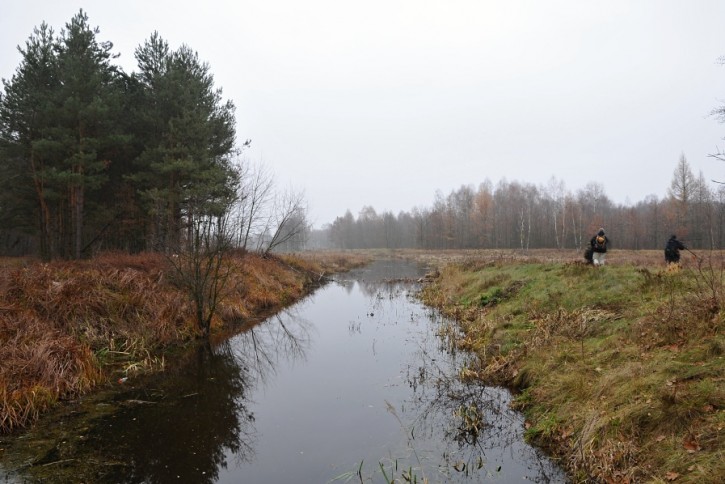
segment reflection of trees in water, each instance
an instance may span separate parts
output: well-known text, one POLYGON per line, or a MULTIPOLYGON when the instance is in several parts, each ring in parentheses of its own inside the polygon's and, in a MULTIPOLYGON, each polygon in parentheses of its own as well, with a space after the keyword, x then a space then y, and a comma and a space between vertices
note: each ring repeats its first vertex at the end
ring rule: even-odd
POLYGON ((382 300, 392 300, 400 296, 404 292, 411 288, 411 283, 399 280, 386 280, 382 281, 374 280, 364 280, 359 282, 360 291, 367 297, 373 297, 382 300))
MULTIPOLYGON (((419 353, 421 365, 408 367, 406 380, 414 394, 401 405, 410 418, 406 428, 411 450, 416 448, 416 436, 444 436, 443 453, 437 452, 438 457, 437 469, 453 479, 478 479, 484 476, 495 478, 503 465, 505 474, 516 471, 537 482, 560 482, 562 476, 542 453, 523 443, 523 431, 521 419, 509 406, 510 394, 505 389, 485 386, 475 382, 469 384, 461 381, 452 369, 466 364, 449 353, 450 361, 442 362, 421 347, 419 353), (505 453, 504 462, 497 460, 505 453)), ((422 458, 416 451, 416 458, 422 458)))
POLYGON ((184 374, 170 377, 144 389, 124 393, 117 398, 121 410, 96 421, 84 445, 92 459, 98 459, 98 464, 90 481, 97 480, 132 483, 139 482, 167 482, 172 481, 215 482, 219 469, 228 466, 227 455, 232 454, 237 460, 245 461, 252 458, 255 435, 254 418, 245 405, 246 393, 245 374, 236 361, 229 345, 225 344, 212 350, 208 345, 198 346, 195 361, 184 368, 184 374))
POLYGON ((221 469, 231 464, 240 465, 253 460, 256 435, 254 416, 249 409, 248 399, 256 385, 275 372, 275 367, 281 358, 304 358, 309 344, 308 325, 288 315, 277 316, 213 348, 203 343, 183 367, 155 376, 141 388, 132 388, 115 396, 114 404, 118 410, 93 420, 89 427, 72 430, 76 434, 82 434, 71 453, 67 451, 61 456, 56 450, 36 463, 36 469, 29 469, 30 474, 46 465, 52 465, 56 470, 52 478, 42 478, 43 482, 109 482, 130 483, 183 482, 208 483, 217 481, 221 469))
POLYGON ((289 360, 305 360, 310 344, 310 332, 311 324, 300 317, 298 313, 292 308, 274 316, 262 324, 257 325, 234 337, 230 343, 235 357, 238 363, 250 377, 250 381, 257 382, 266 382, 268 378, 276 373, 276 367, 282 359, 289 360))
POLYGON ((416 281, 426 273, 425 267, 402 260, 378 260, 362 269, 354 270, 340 277, 337 282, 345 288, 350 294, 357 283, 361 291, 365 296, 372 297, 394 298, 403 291, 410 289, 411 283, 416 281))

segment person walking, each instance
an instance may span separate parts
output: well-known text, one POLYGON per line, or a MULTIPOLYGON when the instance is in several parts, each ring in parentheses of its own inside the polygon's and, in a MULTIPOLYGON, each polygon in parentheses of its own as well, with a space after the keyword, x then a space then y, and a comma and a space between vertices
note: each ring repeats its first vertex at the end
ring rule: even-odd
POLYGON ((680 250, 686 250, 685 245, 681 241, 677 240, 676 236, 677 235, 673 234, 668 241, 664 250, 665 260, 667 264, 678 264, 680 259, 680 250))
POLYGON ((590 244, 592 251, 592 263, 596 266, 603 265, 605 264, 607 248, 609 243, 609 240, 605 233, 603 228, 600 228, 596 235, 591 239, 590 244))

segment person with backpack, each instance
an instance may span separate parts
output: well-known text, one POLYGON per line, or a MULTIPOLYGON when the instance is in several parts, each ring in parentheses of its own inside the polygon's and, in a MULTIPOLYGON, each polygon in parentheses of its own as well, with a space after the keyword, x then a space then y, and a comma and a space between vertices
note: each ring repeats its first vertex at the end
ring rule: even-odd
POLYGON ((673 234, 668 241, 664 250, 665 260, 667 264, 678 264, 680 259, 680 250, 686 250, 685 245, 681 241, 677 240, 676 236, 677 235, 673 234))
POLYGON ((606 257, 607 248, 609 243, 609 240, 605 233, 603 228, 600 228, 597 234, 591 239, 590 244, 592 251, 592 261, 595 266, 604 265, 606 257))

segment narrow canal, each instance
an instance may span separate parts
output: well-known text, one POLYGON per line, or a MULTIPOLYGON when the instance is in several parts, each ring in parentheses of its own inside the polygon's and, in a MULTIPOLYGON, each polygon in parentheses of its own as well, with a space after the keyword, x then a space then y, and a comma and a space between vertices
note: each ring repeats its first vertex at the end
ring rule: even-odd
POLYGON ((32 433, 6 447, 0 475, 8 482, 237 483, 421 482, 565 482, 565 476, 546 457, 523 441, 523 418, 508 408, 510 397, 506 390, 461 384, 455 376, 467 356, 451 351, 445 338, 438 335, 448 323, 414 297, 424 269, 409 262, 385 260, 341 276, 292 308, 215 347, 201 348, 182 369, 170 370, 143 382, 126 381, 123 391, 105 399, 87 399, 43 420, 32 433))

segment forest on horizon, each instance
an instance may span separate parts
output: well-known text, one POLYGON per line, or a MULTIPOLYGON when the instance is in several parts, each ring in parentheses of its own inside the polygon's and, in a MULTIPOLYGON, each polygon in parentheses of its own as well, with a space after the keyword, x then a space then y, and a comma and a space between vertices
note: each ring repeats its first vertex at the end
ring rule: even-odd
POLYGON ((489 179, 476 186, 464 185, 445 196, 438 191, 432 206, 394 214, 390 212, 377 213, 372 206, 365 206, 356 217, 349 210, 330 224, 312 234, 310 241, 312 247, 331 248, 504 249, 564 248, 582 249, 599 228, 604 228, 614 248, 631 249, 663 249, 670 235, 675 234, 690 248, 707 249, 722 249, 725 245, 725 185, 718 183, 712 189, 702 173, 694 175, 683 153, 674 168, 667 196, 662 199, 651 195, 633 205, 615 204, 609 199, 600 183, 592 182, 575 192, 567 190, 563 182, 552 177, 547 185, 543 186, 523 182, 502 180, 495 185, 489 179))

